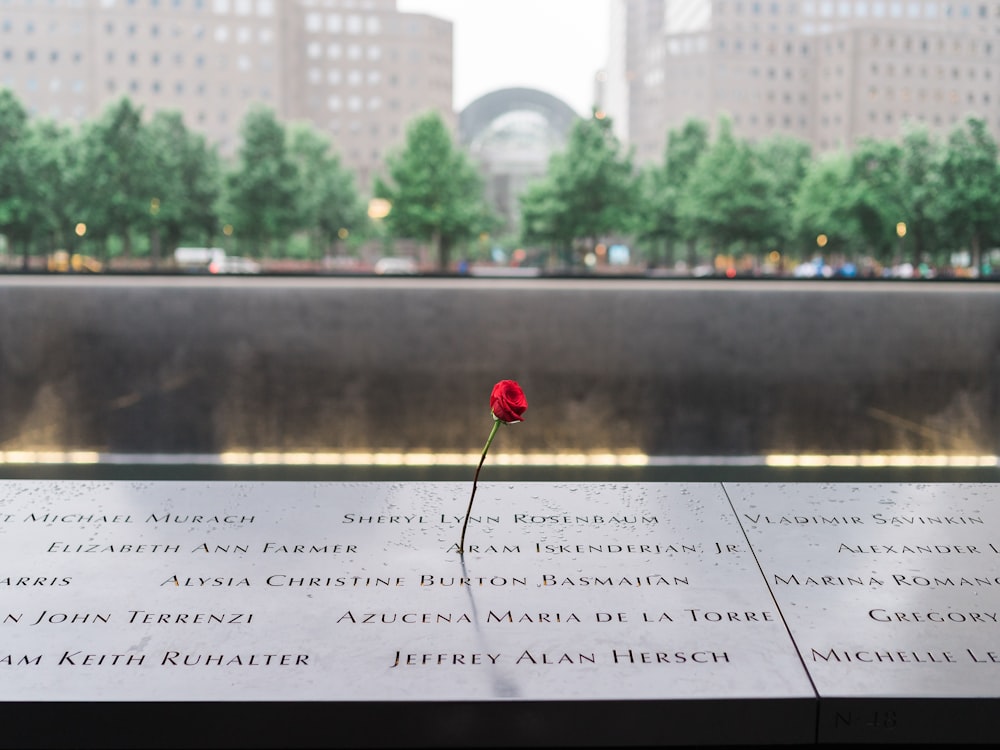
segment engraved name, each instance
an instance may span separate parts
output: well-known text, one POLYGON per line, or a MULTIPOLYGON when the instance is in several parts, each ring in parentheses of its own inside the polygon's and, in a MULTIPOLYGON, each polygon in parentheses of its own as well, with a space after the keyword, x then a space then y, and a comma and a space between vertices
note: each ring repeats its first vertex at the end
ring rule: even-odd
POLYGON ((202 515, 182 515, 169 513, 151 514, 145 519, 145 523, 162 524, 174 523, 181 524, 227 524, 238 525, 254 523, 256 517, 252 515, 248 516, 235 514, 206 516, 202 515))
POLYGON ((46 551, 50 553, 112 553, 116 554, 125 553, 180 553, 180 545, 155 544, 68 544, 57 541, 50 544, 46 551))

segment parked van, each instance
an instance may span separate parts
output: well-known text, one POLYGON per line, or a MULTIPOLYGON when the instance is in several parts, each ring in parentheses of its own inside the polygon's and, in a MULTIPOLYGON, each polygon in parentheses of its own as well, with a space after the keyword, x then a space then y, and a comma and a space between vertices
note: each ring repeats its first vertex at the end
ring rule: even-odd
POLYGON ((174 253, 174 259, 179 269, 188 272, 197 272, 210 273, 213 263, 218 267, 225 262, 226 254, 222 248, 192 247, 178 247, 174 253))

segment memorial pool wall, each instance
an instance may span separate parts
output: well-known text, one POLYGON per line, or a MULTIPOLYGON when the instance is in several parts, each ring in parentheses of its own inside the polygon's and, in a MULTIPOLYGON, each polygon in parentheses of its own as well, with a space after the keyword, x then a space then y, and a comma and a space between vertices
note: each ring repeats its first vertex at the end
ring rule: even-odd
POLYGON ((964 283, 558 279, 393 279, 359 278, 60 277, 0 276, 0 450, 86 450, 138 454, 218 454, 229 451, 478 453, 490 429, 489 391, 498 378, 518 379, 530 400, 525 423, 505 431, 496 447, 508 453, 715 457, 888 454, 995 456, 1000 450, 1000 284, 964 283))

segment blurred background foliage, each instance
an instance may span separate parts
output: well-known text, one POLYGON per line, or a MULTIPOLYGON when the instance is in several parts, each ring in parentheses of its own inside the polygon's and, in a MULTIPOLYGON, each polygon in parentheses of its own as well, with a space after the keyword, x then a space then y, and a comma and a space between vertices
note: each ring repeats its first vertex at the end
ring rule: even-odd
POLYGON ((726 118, 714 123, 692 120, 670 132, 661 162, 639 168, 613 133, 611 120, 598 112, 575 123, 566 148, 551 157, 547 173, 520 196, 521 226, 512 237, 493 236, 501 222, 485 201, 482 179, 439 115, 431 112, 411 120, 404 144, 389 155, 371 196, 361 195, 332 142, 305 123, 283 123, 265 107, 252 110, 241 125, 241 147, 233 159, 224 159, 172 111, 149 116, 125 97, 76 130, 29 118, 23 105, 10 90, 0 90, 0 252, 9 268, 42 268, 54 252, 87 254, 108 269, 169 270, 174 248, 187 245, 224 248, 227 253, 257 258, 267 268, 329 269, 379 255, 413 254, 429 269, 449 271, 470 262, 519 263, 557 269, 591 268, 606 262, 608 245, 627 245, 629 268, 693 271, 701 266, 734 274, 789 274, 799 264, 852 269, 852 275, 874 275, 895 264, 974 276, 989 274, 1000 240, 1000 169, 997 146, 982 120, 970 117, 939 139, 920 126, 905 130, 897 140, 864 140, 855 149, 814 156, 806 143, 782 135, 755 144, 735 137, 726 118))

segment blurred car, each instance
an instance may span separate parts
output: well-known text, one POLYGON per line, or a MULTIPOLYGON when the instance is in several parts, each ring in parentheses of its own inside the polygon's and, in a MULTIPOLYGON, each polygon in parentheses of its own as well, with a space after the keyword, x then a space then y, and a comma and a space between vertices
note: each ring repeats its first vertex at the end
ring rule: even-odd
POLYGON ((416 261, 412 258, 406 257, 385 257, 378 260, 374 266, 374 273, 378 275, 413 275, 417 274, 418 270, 416 261))
POLYGON ((261 267, 259 263, 249 258, 237 256, 224 256, 211 262, 208 267, 209 272, 213 274, 257 274, 261 272, 261 267))
POLYGON ((89 256, 76 253, 71 254, 63 249, 52 253, 47 260, 47 270, 51 272, 87 272, 96 273, 102 271, 102 264, 97 260, 89 256))

